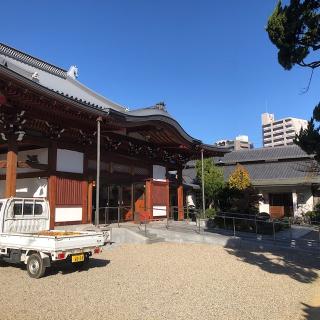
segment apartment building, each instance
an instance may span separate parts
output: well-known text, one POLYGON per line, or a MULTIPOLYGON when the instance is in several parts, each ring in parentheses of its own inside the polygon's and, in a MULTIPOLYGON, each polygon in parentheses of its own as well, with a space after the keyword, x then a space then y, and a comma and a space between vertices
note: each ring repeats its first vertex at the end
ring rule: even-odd
POLYGON ((249 137, 245 135, 240 135, 235 138, 236 139, 230 140, 226 140, 226 139, 215 142, 214 145, 219 147, 223 147, 231 151, 236 150, 248 149, 252 149, 254 147, 252 142, 249 141, 249 137))
POLYGON ((290 117, 284 118, 279 120, 275 120, 274 115, 275 114, 263 113, 261 117, 262 123, 263 145, 265 147, 277 147, 291 145, 295 144, 293 141, 297 132, 298 134, 302 128, 306 128, 309 122, 306 120, 290 117))

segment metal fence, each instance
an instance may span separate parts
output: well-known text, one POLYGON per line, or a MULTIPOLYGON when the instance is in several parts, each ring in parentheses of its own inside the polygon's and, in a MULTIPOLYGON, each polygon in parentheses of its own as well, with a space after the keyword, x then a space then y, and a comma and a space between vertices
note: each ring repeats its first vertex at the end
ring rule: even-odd
MULTIPOLYGON (((245 215, 230 213, 220 213, 211 219, 204 219, 202 210, 190 208, 190 207, 179 208, 175 205, 168 208, 158 209, 158 214, 162 209, 164 212, 162 216, 151 219, 145 214, 141 214, 132 211, 131 207, 119 206, 113 207, 101 207, 99 210, 99 216, 100 224, 116 224, 119 228, 123 223, 129 228, 131 223, 131 227, 136 228, 147 236, 155 228, 164 228, 171 231, 196 233, 206 235, 223 235, 257 241, 264 240, 287 244, 291 247, 301 246, 309 248, 320 248, 320 223, 316 221, 315 222, 293 218, 280 219, 264 218, 258 215, 245 215), (131 210, 132 220, 125 220, 125 213, 131 210)), ((145 212, 149 208, 145 208, 145 212)))
POLYGON ((319 246, 320 248, 320 224, 317 222, 310 222, 298 223, 294 218, 276 219, 269 218, 269 219, 259 217, 258 215, 252 215, 252 218, 248 218, 248 216, 242 217, 238 214, 237 216, 233 216, 226 213, 221 213, 213 219, 207 220, 205 224, 201 229, 205 232, 218 233, 227 235, 231 235, 235 237, 248 238, 260 240, 269 240, 289 243, 293 246, 300 245, 312 247, 319 246))

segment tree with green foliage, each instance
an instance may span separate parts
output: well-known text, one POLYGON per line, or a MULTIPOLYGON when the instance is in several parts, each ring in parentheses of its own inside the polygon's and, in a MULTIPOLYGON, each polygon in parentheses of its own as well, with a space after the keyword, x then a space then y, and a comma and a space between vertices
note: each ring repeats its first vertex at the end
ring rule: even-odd
MULTIPOLYGON (((214 163, 213 158, 204 159, 204 182, 205 196, 207 205, 211 206, 215 206, 216 204, 217 197, 220 191, 224 186, 224 182, 223 173, 222 169, 217 167, 214 163)), ((201 161, 196 161, 196 171, 199 182, 202 181, 202 165, 201 161)))
POLYGON ((238 164, 234 170, 230 175, 228 184, 219 195, 219 200, 220 206, 223 211, 227 211, 250 214, 251 213, 257 213, 258 211, 259 201, 261 200, 261 196, 260 196, 252 185, 249 173, 243 165, 238 164))
POLYGON ((245 167, 243 165, 237 164, 237 165, 234 171, 233 171, 229 177, 229 186, 230 188, 242 191, 246 189, 251 186, 251 182, 249 173, 245 167))
MULTIPOLYGON (((284 5, 279 1, 268 21, 267 30, 269 37, 272 42, 278 49, 278 60, 285 70, 289 70, 295 65, 311 68, 312 72, 308 86, 309 87, 312 78, 313 70, 320 66, 320 61, 317 54, 320 47, 320 0, 291 0, 289 5, 284 5), (307 57, 311 60, 306 61, 307 57)), ((301 147, 305 151, 310 154, 315 154, 315 158, 320 162, 320 103, 314 109, 312 118, 309 122, 308 127, 300 132, 295 139, 295 143, 301 147)))
POLYGON ((310 53, 320 49, 320 35, 319 18, 320 0, 307 0, 303 1, 297 0, 291 0, 289 5, 285 5, 283 6, 280 0, 268 21, 267 30, 270 39, 278 49, 278 61, 286 70, 290 70, 295 64, 297 64, 303 67, 316 68, 320 66, 320 61, 316 59, 308 62, 305 60, 310 53))

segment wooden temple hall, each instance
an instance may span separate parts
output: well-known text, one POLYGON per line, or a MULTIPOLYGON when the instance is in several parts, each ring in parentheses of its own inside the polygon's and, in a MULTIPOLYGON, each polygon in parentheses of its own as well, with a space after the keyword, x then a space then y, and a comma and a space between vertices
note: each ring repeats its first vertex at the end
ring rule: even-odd
POLYGON ((170 205, 178 208, 178 219, 183 219, 184 196, 183 191, 182 170, 187 161, 201 157, 202 152, 207 156, 222 156, 223 150, 206 145, 188 135, 177 122, 166 112, 164 104, 160 103, 152 107, 132 110, 110 101, 87 87, 77 80, 79 70, 73 65, 68 71, 0 43, 0 197, 44 197, 50 201, 50 220, 51 226, 94 222, 96 199, 99 198, 99 222, 117 220, 118 209, 121 205, 121 221, 129 221, 143 217, 152 218, 161 218, 169 215, 170 205), (176 181, 169 181, 169 171, 176 171, 176 181), (97 174, 99 194, 96 198, 97 174))

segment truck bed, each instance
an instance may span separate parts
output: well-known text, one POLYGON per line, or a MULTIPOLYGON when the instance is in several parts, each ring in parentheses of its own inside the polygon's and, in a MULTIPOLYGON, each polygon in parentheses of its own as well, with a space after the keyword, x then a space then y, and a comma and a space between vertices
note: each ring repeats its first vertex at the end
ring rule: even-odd
POLYGON ((46 231, 46 235, 40 233, 34 234, 12 233, 4 233, 0 234, 0 248, 4 248, 9 247, 14 249, 33 250, 51 253, 61 251, 68 251, 72 250, 99 247, 103 246, 104 242, 104 237, 102 232, 100 233, 87 231, 67 232, 63 235, 63 231, 46 231), (51 232, 51 235, 47 235, 51 232))

